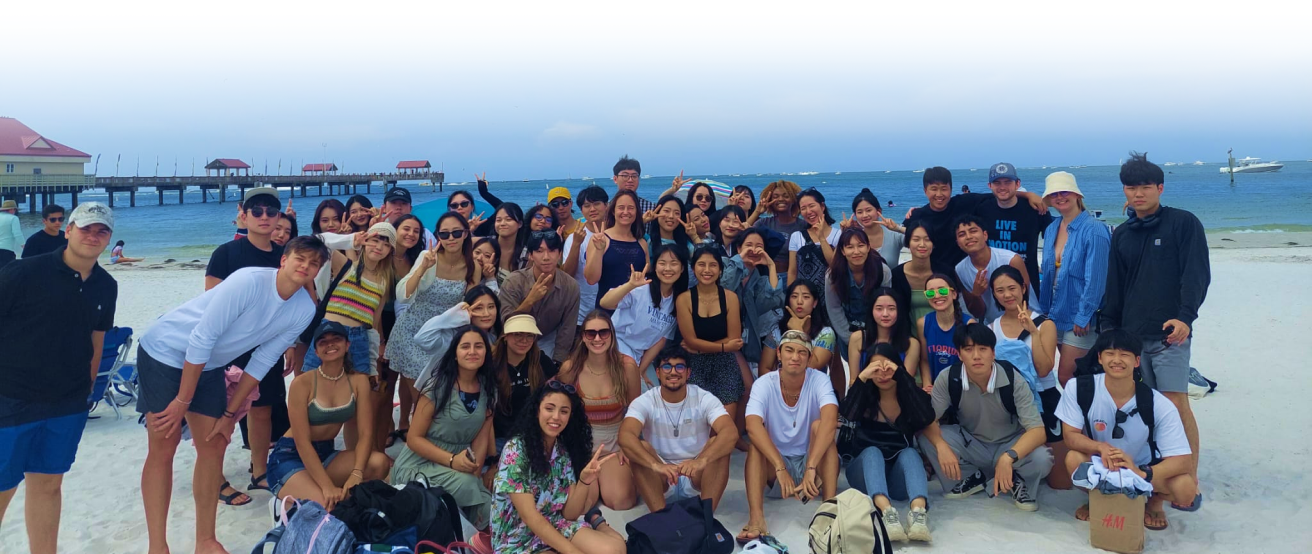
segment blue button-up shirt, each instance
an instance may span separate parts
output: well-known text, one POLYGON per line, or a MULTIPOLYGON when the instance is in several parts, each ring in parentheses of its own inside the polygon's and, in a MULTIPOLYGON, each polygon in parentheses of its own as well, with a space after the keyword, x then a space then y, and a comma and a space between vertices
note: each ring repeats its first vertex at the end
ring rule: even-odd
POLYGON ((1056 268, 1055 244, 1062 221, 1059 217, 1050 224, 1044 234, 1044 248, 1041 269, 1042 276, 1038 310, 1048 316, 1060 331, 1069 332, 1076 325, 1086 327, 1090 325, 1094 315, 1101 305, 1106 285, 1108 257, 1110 246, 1110 233, 1105 223, 1095 220, 1086 210, 1067 225, 1068 238, 1063 251, 1061 269, 1056 268))

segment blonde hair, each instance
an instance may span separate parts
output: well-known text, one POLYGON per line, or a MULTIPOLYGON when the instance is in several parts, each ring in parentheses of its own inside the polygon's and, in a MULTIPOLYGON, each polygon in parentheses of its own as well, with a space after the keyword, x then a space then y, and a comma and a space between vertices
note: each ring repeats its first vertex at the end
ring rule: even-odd
POLYGON ((768 198, 775 190, 780 190, 789 194, 793 197, 793 202, 791 208, 791 215, 796 216, 800 213, 800 209, 797 203, 798 197, 802 192, 800 186, 793 182, 785 180, 780 180, 769 183, 762 192, 762 196, 768 198))

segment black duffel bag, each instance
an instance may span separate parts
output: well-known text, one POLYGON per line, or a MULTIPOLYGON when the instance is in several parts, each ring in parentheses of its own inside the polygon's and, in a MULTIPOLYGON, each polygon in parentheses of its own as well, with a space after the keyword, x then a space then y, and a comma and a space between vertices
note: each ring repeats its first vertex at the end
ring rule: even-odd
POLYGON ((440 487, 430 487, 421 481, 412 481, 400 490, 382 481, 373 480, 362 483, 351 489, 349 495, 335 506, 331 513, 349 527, 360 543, 381 543, 410 527, 414 527, 420 540, 428 540, 438 544, 447 544, 464 540, 458 507, 453 497, 440 487))
POLYGON ((731 554, 735 548, 733 538, 724 526, 713 517, 712 501, 708 499, 689 498, 667 504, 664 509, 642 516, 626 525, 628 554, 731 554))

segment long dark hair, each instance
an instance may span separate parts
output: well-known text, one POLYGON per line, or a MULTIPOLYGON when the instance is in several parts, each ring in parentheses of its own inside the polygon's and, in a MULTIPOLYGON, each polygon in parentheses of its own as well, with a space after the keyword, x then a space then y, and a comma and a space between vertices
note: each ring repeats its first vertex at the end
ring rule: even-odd
MULTIPOLYGON (((896 397, 901 413, 889 424, 903 434, 914 434, 929 426, 936 420, 935 413, 930 396, 915 383, 914 377, 907 372, 899 353, 888 343, 877 343, 870 349, 870 360, 879 355, 891 361, 897 366, 893 379, 896 385, 896 397)), ((851 421, 876 420, 879 415, 880 392, 873 380, 863 381, 858 378, 849 390, 849 396, 855 396, 855 391, 859 388, 866 388, 859 400, 845 407, 849 413, 843 415, 851 421)), ((857 374, 865 368, 852 368, 857 374)))
MULTIPOLYGON (((830 213, 824 195, 817 189, 813 187, 801 192, 797 197, 797 203, 800 215, 800 200, 804 197, 810 197, 822 206, 823 220, 830 225, 834 224, 835 222, 830 213)), ((805 226, 809 229, 809 223, 805 226)))
POLYGON ((574 474, 574 479, 578 479, 583 469, 590 461, 592 454, 592 433, 581 397, 577 393, 554 388, 550 384, 535 389, 521 413, 513 436, 521 439, 524 449, 523 454, 528 458, 530 473, 535 477, 546 477, 551 475, 550 454, 546 452, 544 436, 539 421, 539 414, 543 400, 550 394, 561 394, 569 399, 571 408, 569 420, 556 440, 556 448, 562 448, 568 454, 574 474))
POLYGON ((334 198, 329 198, 320 202, 315 211, 311 223, 311 228, 314 234, 319 234, 323 233, 320 223, 322 212, 326 209, 332 209, 336 211, 339 219, 344 215, 348 215, 348 226, 350 225, 349 220, 349 214, 347 214, 345 206, 338 200, 334 198))
POLYGON ((545 211, 547 217, 551 220, 550 230, 554 231, 558 229, 561 223, 557 219, 554 210, 545 204, 537 203, 525 212, 525 221, 524 228, 528 230, 531 226, 531 220, 539 211, 545 211))
POLYGON ((869 306, 872 292, 883 282, 883 261, 878 251, 869 247, 869 239, 862 228, 848 228, 841 233, 833 260, 831 264, 830 283, 843 304, 855 301, 860 301, 862 306, 869 306), (861 285, 862 293, 862 299, 849 298, 849 278, 852 272, 843 250, 853 240, 861 242, 868 247, 867 257, 862 267, 862 272, 864 279, 861 285))
POLYGON ((466 291, 462 300, 465 303, 472 306, 475 301, 484 296, 488 296, 492 298, 497 314, 492 328, 489 332, 498 337, 502 334, 503 328, 503 322, 501 306, 498 293, 487 285, 479 284, 466 291))
POLYGON ((448 211, 439 217, 433 231, 435 235, 439 232, 442 222, 448 219, 456 219, 466 233, 462 241, 462 254, 464 258, 466 267, 466 275, 465 279, 467 284, 474 284, 475 265, 473 261, 472 252, 473 237, 471 235, 471 229, 467 219, 456 211, 448 211))
MULTIPOLYGON (((674 239, 674 244, 682 248, 686 254, 691 241, 682 222, 685 212, 685 204, 674 195, 667 195, 662 197, 657 201, 655 210, 659 212, 667 203, 673 203, 679 208, 680 216, 680 222, 673 231, 674 239)), ((652 243, 659 244, 663 243, 659 219, 647 223, 647 233, 652 243)), ((654 263, 656 256, 656 251, 653 247, 651 259, 654 263)))
POLYGON ((758 204, 756 193, 749 187, 745 185, 738 185, 733 188, 734 193, 746 192, 747 197, 750 201, 750 207, 746 212, 754 212, 758 204))
MULTIPOLYGON (((735 245, 725 241, 722 233, 721 224, 728 215, 736 215, 744 225, 747 223, 747 214, 738 206, 730 204, 725 206, 712 214, 710 218, 710 231, 717 242, 724 246, 726 255, 731 255, 738 251, 735 245)), ((738 237, 733 241, 736 243, 738 237)), ((739 237, 744 233, 740 232, 739 237)))
POLYGON ((511 256, 513 271, 522 268, 521 258, 529 231, 524 212, 518 204, 513 202, 504 202, 493 212, 493 238, 498 240, 497 250, 500 254, 497 261, 499 270, 502 256, 511 256), (517 221, 521 226, 515 237, 513 252, 500 252, 499 237, 495 230, 495 221, 497 214, 504 212, 508 216, 517 221))
POLYGON ((709 184, 700 181, 693 183, 688 190, 684 203, 690 206, 696 205, 693 201, 696 191, 700 188, 705 188, 708 196, 710 197, 710 205, 709 209, 704 211, 709 213, 713 213, 717 211, 717 200, 715 192, 709 184))
POLYGON ((431 376, 421 389, 426 392, 435 405, 434 419, 441 414, 450 400, 456 387, 460 369, 456 359, 460 342, 467 333, 475 333, 485 344, 485 358, 477 373, 481 393, 486 395, 486 405, 489 412, 495 409, 498 403, 498 390, 492 357, 492 344, 487 333, 472 325, 465 325, 456 329, 448 347, 431 376))
POLYGON ((471 252, 484 244, 490 245, 493 250, 493 263, 496 268, 500 269, 500 263, 502 255, 500 245, 497 237, 482 237, 477 240, 471 249, 471 252))
POLYGON ((889 287, 879 287, 872 293, 870 308, 866 315, 866 322, 862 336, 862 350, 868 352, 870 348, 878 342, 878 325, 873 316, 873 307, 879 298, 887 296, 894 300, 897 311, 897 316, 890 331, 890 344, 900 352, 905 353, 910 347, 911 332, 909 320, 907 315, 909 308, 905 306, 902 298, 889 287))
MULTIPOLYGON (((652 281, 649 290, 653 307, 658 310, 662 300, 660 289, 661 284, 657 274, 656 261, 667 252, 672 253, 679 262, 682 268, 682 272, 672 285, 672 298, 677 299, 679 295, 688 289, 688 258, 686 247, 681 247, 676 244, 661 244, 653 249, 652 259, 646 277, 652 281)), ((675 311, 674 301, 669 308, 672 315, 675 311)))
POLYGON ((426 248, 423 234, 424 230, 422 222, 418 217, 411 214, 406 214, 401 216, 392 224, 394 229, 398 231, 399 238, 399 228, 406 220, 414 220, 420 228, 420 235, 414 246, 411 247, 404 251, 404 255, 409 263, 413 266, 419 256, 426 248))
MULTIPOLYGON (((1019 270, 1009 264, 1000 266, 994 270, 990 277, 988 286, 990 291, 994 289, 996 281, 1001 277, 1005 276, 1010 278, 1020 286, 1023 294, 1027 294, 1028 286, 1024 278, 1019 270)), ((996 306, 1000 309, 1005 310, 1005 308, 1001 303, 996 294, 993 294, 993 300, 996 306)), ((1027 295, 1022 298, 1028 298, 1027 295)))
MULTIPOLYGON (((499 334, 493 348, 491 356, 495 369, 496 377, 501 397, 510 400, 512 393, 512 384, 509 377, 509 354, 508 339, 506 334, 499 334)), ((535 339, 525 357, 527 364, 527 373, 530 390, 537 390, 544 384, 546 379, 541 360, 541 351, 535 339)), ((501 405, 500 412, 504 415, 511 415, 514 408, 508 400, 501 405)))
POLYGON ((629 198, 635 204, 635 218, 630 227, 630 231, 637 241, 643 239, 642 222, 642 214, 639 207, 641 203, 636 193, 632 191, 618 191, 611 200, 608 207, 605 221, 607 229, 618 226, 615 212, 619 199, 625 197, 629 198))
MULTIPOLYGON (((797 279, 786 288, 784 295, 785 306, 789 306, 792 294, 799 288, 806 288, 816 304, 811 313, 810 328, 803 331, 814 340, 818 330, 830 325, 825 307, 821 305, 822 299, 818 286, 806 279, 797 279)), ((788 325, 788 316, 780 318, 778 326, 781 334, 789 330, 788 325)))
POLYGON ((477 208, 474 196, 468 190, 456 190, 451 193, 446 200, 446 203, 449 209, 452 200, 457 196, 465 196, 470 203, 471 215, 477 208))

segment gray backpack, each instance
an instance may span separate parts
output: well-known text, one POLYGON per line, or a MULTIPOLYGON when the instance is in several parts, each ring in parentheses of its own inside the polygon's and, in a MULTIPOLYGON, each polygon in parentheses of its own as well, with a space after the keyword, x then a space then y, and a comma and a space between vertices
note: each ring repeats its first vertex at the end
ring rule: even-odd
POLYGON ((293 514, 288 516, 286 505, 288 498, 284 498, 281 507, 279 520, 280 525, 269 532, 263 540, 254 547, 252 554, 265 554, 265 545, 274 544, 272 554, 352 554, 355 550, 355 536, 345 524, 327 512, 323 506, 311 500, 301 503, 291 499, 297 506, 293 514))
POLYGON ((873 504, 870 498, 856 489, 849 489, 822 503, 818 508, 809 528, 810 548, 813 554, 892 554, 892 547, 881 518, 881 512, 873 504))

